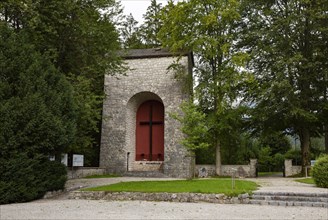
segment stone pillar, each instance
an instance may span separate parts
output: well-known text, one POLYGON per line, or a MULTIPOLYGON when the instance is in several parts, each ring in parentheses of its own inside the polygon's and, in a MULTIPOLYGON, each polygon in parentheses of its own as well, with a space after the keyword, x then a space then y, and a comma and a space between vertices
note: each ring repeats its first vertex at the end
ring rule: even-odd
POLYGON ((292 168, 292 160, 290 159, 286 159, 284 162, 285 175, 286 177, 291 176, 293 175, 292 168))
POLYGON ((257 159, 250 159, 250 174, 249 172, 250 177, 257 177, 257 163, 258 163, 257 159))

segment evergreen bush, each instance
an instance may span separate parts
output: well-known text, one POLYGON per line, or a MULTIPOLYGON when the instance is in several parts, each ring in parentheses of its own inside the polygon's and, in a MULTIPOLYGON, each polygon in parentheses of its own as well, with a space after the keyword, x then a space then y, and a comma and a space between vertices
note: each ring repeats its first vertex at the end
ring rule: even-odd
POLYGON ((312 175, 314 179, 315 183, 318 187, 321 187, 328 188, 328 154, 327 154, 318 158, 315 164, 312 169, 312 175))
POLYGON ((45 156, 38 156, 30 159, 26 153, 19 153, 8 159, 1 159, 0 161, 2 165, 0 168, 0 174, 1 178, 0 183, 0 204, 19 202, 25 202, 40 198, 42 198, 47 191, 63 189, 67 178, 67 174, 66 167, 58 162, 50 161, 45 156))

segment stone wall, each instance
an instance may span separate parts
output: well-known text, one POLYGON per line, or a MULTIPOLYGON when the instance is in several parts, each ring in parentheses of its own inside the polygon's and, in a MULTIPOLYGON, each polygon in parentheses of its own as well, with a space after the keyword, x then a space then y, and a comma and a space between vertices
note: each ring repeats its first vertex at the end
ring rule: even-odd
POLYGON ((296 175, 301 173, 302 171, 302 166, 293 166, 292 164, 292 160, 290 159, 286 160, 285 160, 284 164, 285 170, 285 176, 287 177, 296 175))
MULTIPOLYGON (((177 112, 183 100, 187 100, 189 96, 183 89, 185 83, 176 79, 174 71, 168 71, 168 68, 177 58, 168 56, 167 57, 137 58, 125 60, 130 69, 125 76, 105 76, 105 92, 106 96, 103 106, 103 115, 102 132, 100 154, 100 167, 106 167, 106 172, 123 174, 123 173, 130 170, 137 171, 138 167, 143 171, 146 166, 135 166, 135 143, 136 113, 139 106, 144 102, 150 100, 156 100, 163 103, 164 107, 164 154, 163 171, 165 175, 173 177, 187 178, 192 176, 192 169, 190 169, 193 161, 191 157, 188 157, 188 151, 179 143, 183 136, 179 128, 181 124, 177 121, 170 117, 170 113, 177 112)), ((180 64, 186 67, 186 75, 188 75, 188 68, 190 65, 188 56, 183 56, 180 60, 180 64)))
POLYGON ((87 176, 94 175, 102 175, 106 173, 106 169, 105 168, 93 167, 75 167, 73 168, 69 167, 67 171, 67 175, 68 179, 82 178, 87 176))
POLYGON ((223 194, 213 194, 191 193, 152 193, 130 192, 107 192, 101 191, 97 192, 85 191, 74 191, 69 194, 69 199, 77 199, 100 200, 127 201, 131 200, 152 201, 182 202, 193 202, 195 203, 200 202, 204 202, 224 204, 249 204, 249 194, 242 194, 237 197, 230 197, 223 194))
MULTIPOLYGON (((233 174, 237 177, 256 177, 256 168, 257 160, 255 159, 250 159, 250 164, 246 165, 222 165, 221 168, 221 172, 222 176, 232 176, 233 174)), ((215 165, 196 165, 195 174, 195 175, 200 177, 215 176, 216 174, 215 165)))
POLYGON ((129 171, 163 171, 163 162, 159 161, 135 161, 129 169, 129 171))

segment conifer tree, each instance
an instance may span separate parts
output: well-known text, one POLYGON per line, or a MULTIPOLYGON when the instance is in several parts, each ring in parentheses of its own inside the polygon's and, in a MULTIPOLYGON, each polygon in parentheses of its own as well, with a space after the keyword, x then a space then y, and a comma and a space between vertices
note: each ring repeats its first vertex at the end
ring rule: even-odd
POLYGON ((141 38, 140 32, 140 28, 138 26, 138 21, 135 20, 132 14, 129 14, 129 15, 124 18, 126 19, 122 22, 122 26, 120 29, 120 35, 122 42, 123 48, 128 49, 139 49, 143 48, 143 44, 141 38))
POLYGON ((118 33, 115 26, 117 22, 116 18, 122 11, 118 3, 112 0, 77 1, 73 0, 60 1, 56 0, 39 0, 31 1, 5 0, 0 2, 0 21, 6 23, 17 32, 23 31, 29 35, 30 42, 34 45, 36 50, 51 60, 55 67, 61 71, 73 86, 74 98, 77 105, 77 130, 75 140, 71 145, 72 151, 86 154, 87 164, 97 166, 98 154, 100 139, 101 113, 102 106, 104 75, 105 73, 114 74, 124 71, 121 60, 117 55, 120 45, 118 38, 118 33), (89 155, 94 155, 90 159, 89 155))
POLYGON ((159 16, 162 9, 163 8, 161 3, 157 3, 157 1, 155 0, 151 0, 151 4, 147 9, 146 13, 143 16, 144 20, 144 24, 140 27, 140 31, 143 43, 149 48, 154 48, 162 46, 157 36, 163 24, 160 16, 159 16))
POLYGON ((327 74, 328 70, 327 53, 328 42, 327 37, 328 5, 326 0, 313 1, 301 0, 255 1, 245 1, 244 16, 241 33, 240 33, 242 49, 249 52, 252 58, 248 67, 253 75, 253 80, 247 87, 248 100, 253 109, 252 119, 260 130, 276 130, 296 134, 300 137, 303 162, 302 167, 308 166, 310 161, 310 138, 322 134, 322 128, 327 126, 327 74))

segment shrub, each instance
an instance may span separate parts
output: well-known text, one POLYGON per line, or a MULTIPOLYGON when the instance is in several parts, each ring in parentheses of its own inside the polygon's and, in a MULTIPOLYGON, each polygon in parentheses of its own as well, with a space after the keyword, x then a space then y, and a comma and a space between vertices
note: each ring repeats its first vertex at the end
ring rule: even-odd
POLYGON ((293 166, 294 165, 301 165, 302 157, 301 151, 299 150, 290 149, 285 155, 285 159, 292 159, 293 166))
POLYGON ((0 168, 0 174, 1 178, 0 183, 0 204, 3 204, 17 202, 25 202, 40 198, 48 191, 63 189, 66 181, 66 167, 58 162, 50 161, 45 156, 40 156, 32 158, 28 157, 26 153, 21 153, 6 159, 1 159, 0 162, 2 165, 0 168))
POLYGON ((315 183, 318 187, 321 187, 328 188, 328 156, 327 154, 318 158, 315 164, 312 169, 312 175, 314 179, 315 183))

